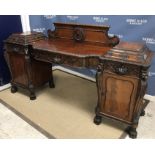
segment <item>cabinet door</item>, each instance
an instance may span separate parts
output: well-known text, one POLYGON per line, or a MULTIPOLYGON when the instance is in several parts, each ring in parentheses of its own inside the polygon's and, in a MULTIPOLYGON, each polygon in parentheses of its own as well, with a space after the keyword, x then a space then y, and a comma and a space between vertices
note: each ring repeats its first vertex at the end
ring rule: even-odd
POLYGON ((12 77, 12 82, 13 82, 26 86, 28 85, 27 70, 25 62, 25 58, 23 54, 19 54, 14 52, 10 53, 12 52, 9 53, 9 58, 10 66, 12 77))
POLYGON ((104 72, 102 76, 102 84, 103 88, 101 94, 100 103, 99 107, 100 106, 101 113, 105 113, 111 116, 128 121, 131 121, 132 117, 132 114, 136 103, 135 102, 136 94, 137 92, 138 80, 139 79, 125 76, 120 76, 116 74, 108 73, 104 72))

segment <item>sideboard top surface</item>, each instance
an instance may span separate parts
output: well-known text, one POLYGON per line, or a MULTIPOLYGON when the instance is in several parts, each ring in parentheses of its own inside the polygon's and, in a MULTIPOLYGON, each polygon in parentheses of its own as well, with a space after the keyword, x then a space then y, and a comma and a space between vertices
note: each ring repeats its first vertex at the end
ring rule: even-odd
POLYGON ((107 53, 103 55, 103 59, 111 60, 115 61, 119 61, 123 63, 129 63, 144 66, 149 66, 151 62, 151 60, 153 56, 153 52, 149 50, 149 49, 144 43, 132 42, 124 42, 122 41, 116 46, 110 49, 107 53))
POLYGON ((50 40, 46 39, 48 40, 42 40, 32 43, 34 51, 35 50, 40 50, 57 53, 60 53, 68 55, 85 56, 100 56, 104 54, 109 50, 111 49, 111 47, 98 45, 86 44, 77 43, 71 40, 64 40, 63 42, 58 39, 56 40, 50 40))

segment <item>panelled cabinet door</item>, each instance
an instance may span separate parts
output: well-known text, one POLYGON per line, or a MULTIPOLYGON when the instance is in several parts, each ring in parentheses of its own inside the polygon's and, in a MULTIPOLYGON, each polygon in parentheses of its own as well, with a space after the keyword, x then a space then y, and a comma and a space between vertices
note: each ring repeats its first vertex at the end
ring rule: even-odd
POLYGON ((101 113, 105 113, 107 114, 127 121, 131 121, 132 119, 132 115, 134 110, 136 97, 137 90, 138 84, 138 79, 136 78, 125 76, 120 76, 115 74, 104 72, 103 71, 102 79, 102 83, 101 83, 103 90, 102 88, 101 98, 99 106, 100 106, 101 113))

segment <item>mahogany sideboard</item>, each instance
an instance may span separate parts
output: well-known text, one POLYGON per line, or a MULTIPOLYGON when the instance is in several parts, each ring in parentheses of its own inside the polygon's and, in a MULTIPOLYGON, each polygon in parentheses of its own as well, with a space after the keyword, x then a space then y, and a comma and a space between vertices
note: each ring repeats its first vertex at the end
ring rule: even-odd
POLYGON ((67 23, 54 23, 55 29, 52 31, 48 29, 48 37, 47 37, 41 33, 35 32, 29 32, 16 34, 12 34, 5 42, 5 54, 10 70, 12 76, 11 85, 11 92, 15 93, 20 86, 30 91, 30 99, 32 100, 36 98, 35 91, 37 87, 39 87, 48 82, 50 87, 54 88, 53 76, 52 73, 52 63, 67 65, 72 67, 87 68, 92 68, 97 70, 96 79, 98 98, 96 109, 95 111, 96 115, 94 119, 94 124, 100 124, 103 117, 108 117, 126 123, 129 127, 127 131, 131 138, 136 138, 138 134, 136 130, 140 115, 144 115, 144 97, 147 86, 148 71, 153 53, 148 49, 146 45, 139 43, 119 42, 119 38, 116 36, 109 37, 108 34, 109 26, 82 25, 67 23))

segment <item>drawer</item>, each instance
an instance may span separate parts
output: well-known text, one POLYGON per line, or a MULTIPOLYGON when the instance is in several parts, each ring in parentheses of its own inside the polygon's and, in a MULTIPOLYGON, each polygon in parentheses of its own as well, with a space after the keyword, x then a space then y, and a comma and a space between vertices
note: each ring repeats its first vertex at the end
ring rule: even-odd
POLYGON ((25 54, 25 47, 21 45, 17 45, 11 44, 13 45, 6 45, 5 47, 7 52, 14 52, 18 53, 25 54))
POLYGON ((124 76, 122 75, 131 76, 139 77, 140 75, 140 66, 137 66, 133 64, 124 63, 112 61, 106 61, 101 63, 103 67, 106 72, 114 73, 118 75, 121 75, 124 76))
POLYGON ((41 50, 36 49, 34 50, 33 50, 31 54, 33 57, 33 58, 37 60, 51 63, 60 64, 66 65, 72 67, 85 67, 85 59, 75 56, 72 56, 59 53, 54 53, 41 50))

